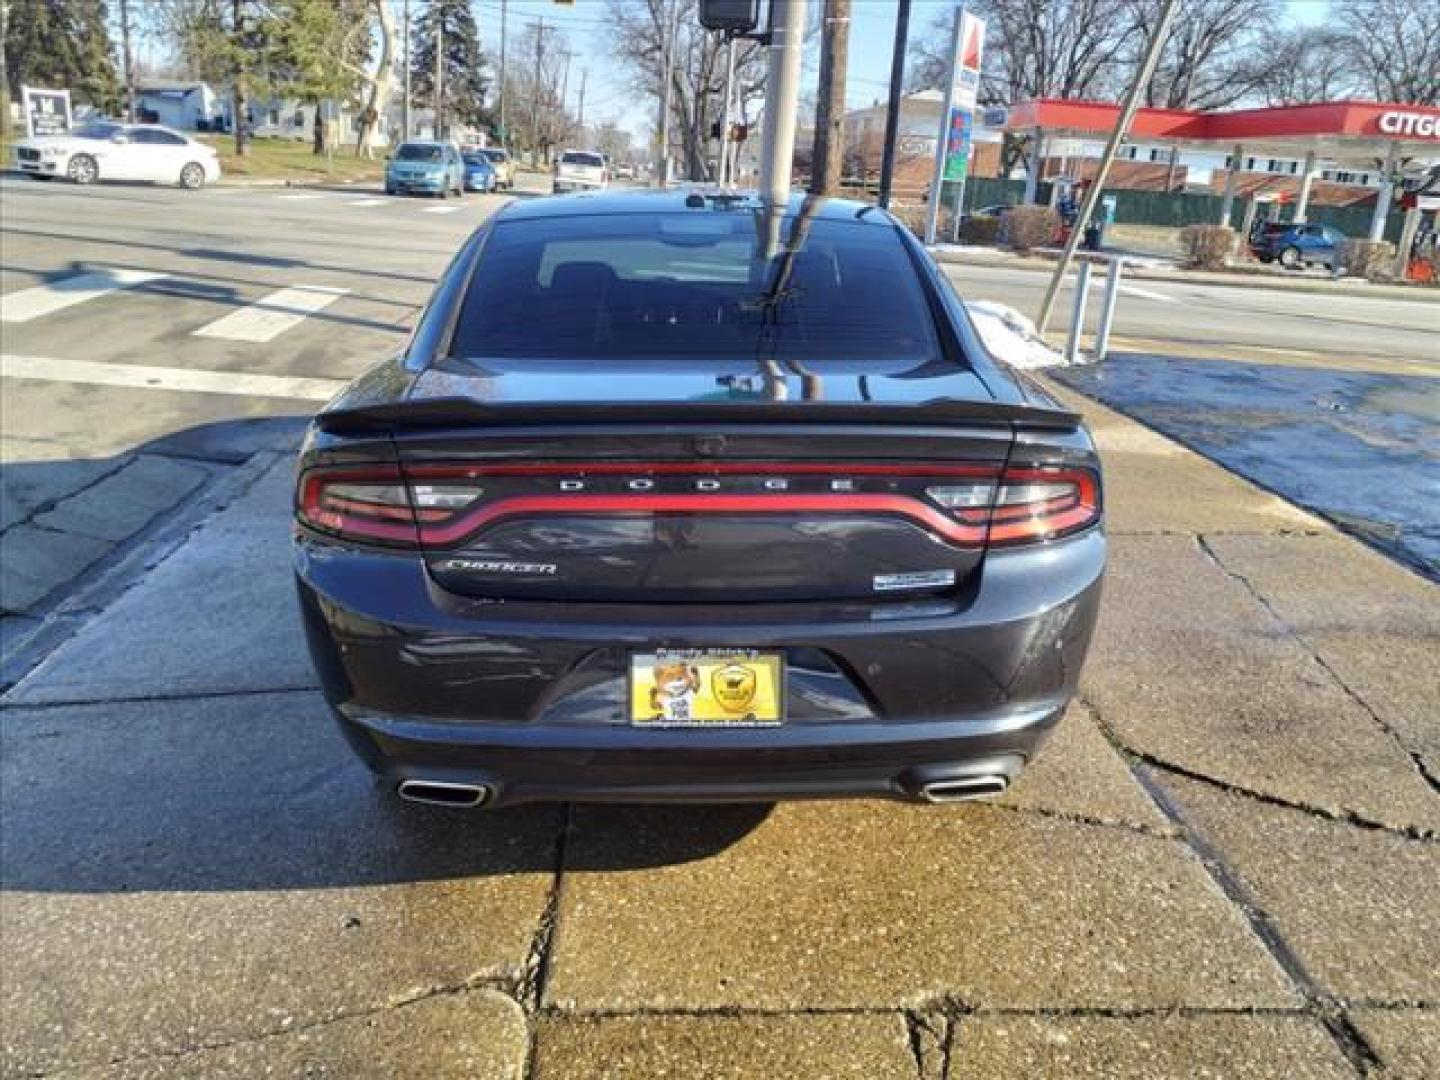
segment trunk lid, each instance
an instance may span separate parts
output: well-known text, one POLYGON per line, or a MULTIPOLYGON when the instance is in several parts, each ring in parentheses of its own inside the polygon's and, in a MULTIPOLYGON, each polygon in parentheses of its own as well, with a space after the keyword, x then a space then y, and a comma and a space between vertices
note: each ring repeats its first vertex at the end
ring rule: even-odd
POLYGON ((466 508, 422 532, 421 547, 431 575, 441 588, 463 596, 499 600, 672 603, 894 599, 956 591, 984 558, 985 529, 965 522, 968 510, 985 511, 1019 426, 1074 428, 1073 414, 993 402, 973 374, 949 364, 924 372, 759 376, 719 367, 594 373, 546 360, 542 369, 493 365, 476 375, 472 364, 426 371, 405 402, 339 410, 322 415, 321 426, 336 431, 389 431, 416 506, 466 508))

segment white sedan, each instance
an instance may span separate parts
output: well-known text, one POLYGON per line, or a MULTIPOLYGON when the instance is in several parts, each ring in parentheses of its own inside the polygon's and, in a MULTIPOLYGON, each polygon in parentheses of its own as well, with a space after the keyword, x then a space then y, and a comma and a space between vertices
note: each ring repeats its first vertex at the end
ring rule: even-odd
POLYGON ((15 166, 20 172, 40 178, 66 177, 79 184, 88 184, 100 179, 168 183, 195 190, 220 178, 220 169, 215 149, 180 133, 158 125, 132 125, 103 121, 83 124, 65 135, 29 138, 14 144, 15 166))

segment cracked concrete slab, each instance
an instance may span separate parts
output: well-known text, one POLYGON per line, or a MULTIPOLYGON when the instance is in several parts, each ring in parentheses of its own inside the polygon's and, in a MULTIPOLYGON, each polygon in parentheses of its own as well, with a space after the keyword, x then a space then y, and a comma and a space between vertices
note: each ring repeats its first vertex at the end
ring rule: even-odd
POLYGON ((1290 503, 1255 486, 1179 444, 1102 405, 1050 380, 1043 380, 1047 389, 1073 410, 1081 412, 1097 442, 1105 469, 1107 527, 1112 534, 1169 532, 1180 533, 1239 532, 1270 533, 1329 529, 1322 521, 1290 503))
POLYGON ((472 816, 402 803, 378 787, 344 744, 318 695, 292 692, 179 701, 5 710, 0 765, 0 937, 4 1072, 21 1073, 182 1051, 200 1044, 248 1039, 483 979, 520 980, 552 885, 561 815, 553 806, 472 816))
POLYGON ((137 533, 159 514, 175 506, 208 477, 208 471, 200 466, 153 455, 140 455, 127 462, 122 468, 80 492, 56 503, 53 508, 37 515, 33 523, 44 528, 117 542, 137 533))
POLYGON ((31 460, 24 451, 19 455, 5 454, 4 468, 0 470, 0 530, 8 529, 26 519, 38 510, 94 483, 108 472, 118 467, 116 459, 96 458, 72 460, 31 460))
POLYGON ((1080 702, 1072 705, 1039 754, 998 804, 1110 824, 1122 824, 1165 832, 1172 831, 1168 820, 1137 782, 1126 763, 1097 727, 1091 710, 1080 702))
POLYGON ((962 1016, 954 1036, 951 1054, 951 1076, 1119 1077, 1164 1080, 1174 1077, 1283 1077, 1287 1080, 1347 1080, 1356 1074, 1320 1022, 1302 1015, 1169 1015, 1122 1017, 1078 1016, 987 1016, 962 1016))
POLYGON ((1440 1074, 1440 1011, 1429 1009, 1357 1009, 1348 1014, 1352 1022, 1384 1065, 1381 1075, 1388 1080, 1431 1080, 1440 1074))
POLYGON ((860 1015, 660 1016, 650 1015, 602 1017, 544 1015, 537 1024, 535 1080, 648 1080, 655 1077, 704 1077, 708 1080, 746 1080, 755 1076, 776 1080, 825 1076, 831 1080, 913 1080, 917 1071, 901 1013, 860 1015))
POLYGON ((1406 746, 1423 757, 1432 776, 1440 777, 1440 664, 1440 587, 1345 537, 1332 534, 1297 541, 1267 537, 1213 537, 1206 541, 1227 570, 1239 575, 1292 627, 1350 689, 1389 726, 1406 746))
POLYGON ((1103 723, 1130 749, 1231 784, 1341 815, 1351 813, 1399 829, 1440 832, 1440 803, 1407 755, 1297 639, 1190 537, 1114 537, 1105 605, 1081 689, 1103 723))
POLYGON ((304 688, 317 684, 305 646, 295 600, 288 542, 293 464, 281 459, 242 498, 213 517, 181 547, 47 659, 9 693, 7 702, 99 701, 148 696, 304 688))
POLYGON ((107 554, 114 546, 112 542, 87 536, 44 529, 31 524, 19 524, 0 535, 0 608, 7 613, 23 613, 33 609, 64 584, 79 575, 107 554))
POLYGON ((1160 772, 1158 782, 1173 796, 1183 816, 1214 845, 1323 990, 1342 999, 1375 1002, 1440 1002, 1440 844, 1333 821, 1221 791, 1210 785, 1160 772))
POLYGON ((1129 829, 1084 824, 981 806, 930 808, 874 802, 784 804, 725 846, 714 842, 714 813, 706 809, 584 808, 573 819, 545 1004, 567 1009, 922 1007, 950 998, 997 1007, 1283 1007, 1296 1003, 1288 983, 1237 912, 1182 843, 1129 829), (656 869, 646 874, 583 870, 613 864, 646 851, 656 869))
POLYGON ((517 1003, 497 991, 480 988, 433 997, 309 1027, 181 1055, 128 1061, 113 1067, 80 1071, 78 1077, 115 1080, 148 1080, 160 1077, 236 1079, 263 1076, 347 1077, 376 1076, 478 1077, 487 1080, 520 1080, 530 1048, 526 1018, 517 1003))

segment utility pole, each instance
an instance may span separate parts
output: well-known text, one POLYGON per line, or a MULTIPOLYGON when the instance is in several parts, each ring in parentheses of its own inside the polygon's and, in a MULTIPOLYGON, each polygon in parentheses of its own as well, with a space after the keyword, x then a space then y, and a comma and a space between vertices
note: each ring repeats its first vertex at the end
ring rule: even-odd
POLYGON ((778 209, 788 205, 793 157, 806 0, 771 0, 770 17, 769 66, 764 124, 760 185, 762 198, 778 209))
POLYGON ((661 69, 663 82, 660 95, 659 140, 654 172, 654 182, 663 189, 670 181, 669 155, 670 133, 670 118, 673 96, 673 67, 678 18, 678 5, 675 0, 671 0, 666 12, 668 25, 661 28, 661 32, 664 36, 664 55, 661 69))
POLYGON ((234 114, 234 141, 236 156, 241 157, 247 156, 249 149, 247 144, 246 121, 246 81, 245 56, 248 50, 244 40, 243 0, 232 0, 233 33, 241 45, 236 51, 236 67, 232 97, 232 107, 234 114))
POLYGON ((728 38, 723 114, 721 133, 719 171, 719 182, 723 188, 733 181, 733 177, 730 164, 731 130, 733 121, 732 110, 734 91, 736 52, 736 42, 734 36, 728 38))
POLYGON ((582 67, 577 112, 577 123, 581 133, 581 139, 584 140, 584 106, 586 91, 586 86, 588 75, 588 69, 582 67))
POLYGON ((892 58, 889 93, 887 104, 885 136, 878 203, 883 209, 890 206, 903 87, 905 58, 908 44, 908 30, 911 0, 899 0, 892 58))
POLYGON ((533 165, 539 166, 539 142, 538 109, 541 87, 543 42, 545 26, 544 19, 540 18, 537 22, 534 72, 530 107, 530 137, 532 160, 533 165))
POLYGON ((813 145, 810 193, 820 195, 834 194, 838 189, 842 169, 843 127, 851 0, 825 0, 823 20, 817 114, 813 145))
POLYGON ((500 82, 498 108, 501 139, 501 145, 506 146, 510 144, 510 137, 506 122, 506 63, 508 0, 501 0, 500 82))
POLYGON ((435 128, 434 135, 437 140, 444 138, 443 110, 444 106, 444 38, 443 9, 436 7, 435 12, 435 20, 436 46, 434 84, 435 114, 435 128))
POLYGON ((1109 137, 1104 152, 1046 291, 1036 322, 1037 331, 1043 335, 1053 309, 1060 285, 1098 202, 1111 167, 1121 144, 1128 132, 1141 98, 1153 75, 1175 14, 1178 0, 1163 0, 1163 4, 1139 72, 1128 92, 1115 126, 1109 137))
POLYGON ((137 121, 135 99, 136 90, 129 14, 129 0, 119 0, 126 99, 126 114, 128 122, 133 124, 137 121))
POLYGON ((404 0, 403 12, 404 54, 402 117, 403 139, 407 141, 411 138, 412 131, 411 122, 411 21, 410 0, 404 0))

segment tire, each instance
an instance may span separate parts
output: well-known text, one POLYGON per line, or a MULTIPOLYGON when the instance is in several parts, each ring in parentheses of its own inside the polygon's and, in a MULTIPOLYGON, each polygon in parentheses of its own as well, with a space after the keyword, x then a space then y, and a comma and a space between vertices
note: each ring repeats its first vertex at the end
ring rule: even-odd
POLYGON ((394 196, 396 193, 396 188, 392 185, 386 185, 385 189, 385 194, 389 196, 394 196))
POLYGON ((205 170, 199 163, 191 162, 182 168, 179 179, 180 186, 187 190, 198 190, 205 185, 205 170))
POLYGON ((1274 260, 1274 256, 1267 254, 1261 254, 1256 257, 1263 264, 1271 264, 1274 260))
POLYGON ((1279 263, 1288 269, 1294 269, 1300 267, 1303 261, 1300 250, 1296 247, 1292 245, 1283 249, 1279 255, 1279 263))
POLYGON ((449 191, 448 187, 442 187, 436 197, 441 200, 447 200, 449 196, 449 191))
POLYGON ((99 177, 98 165, 94 158, 87 154, 78 154, 71 158, 67 167, 67 174, 72 181, 78 185, 85 185, 95 182, 99 177))

